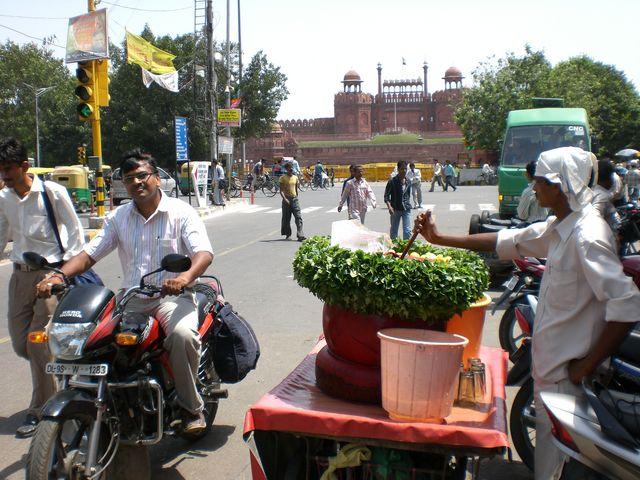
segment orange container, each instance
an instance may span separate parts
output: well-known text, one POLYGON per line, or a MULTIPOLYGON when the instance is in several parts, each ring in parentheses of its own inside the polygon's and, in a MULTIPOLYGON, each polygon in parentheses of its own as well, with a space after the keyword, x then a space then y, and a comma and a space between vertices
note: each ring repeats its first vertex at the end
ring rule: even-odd
POLYGON ((466 367, 468 358, 477 358, 479 354, 486 311, 491 302, 491 298, 485 293, 483 298, 474 303, 460 315, 454 315, 447 323, 446 332, 463 336, 469 340, 469 344, 465 347, 463 355, 463 361, 466 367))
POLYGON ((382 405, 392 419, 403 421, 439 422, 450 414, 456 393, 462 353, 468 341, 463 336, 429 330, 392 328, 379 331, 378 336, 381 341, 381 363, 382 405))

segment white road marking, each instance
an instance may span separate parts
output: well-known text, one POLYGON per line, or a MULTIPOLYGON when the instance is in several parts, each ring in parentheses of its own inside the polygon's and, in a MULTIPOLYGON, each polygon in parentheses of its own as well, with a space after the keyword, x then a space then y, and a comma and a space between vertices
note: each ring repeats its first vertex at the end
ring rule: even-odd
POLYGON ((466 210, 466 208, 465 204, 450 204, 450 211, 462 211, 466 210))
POLYGON ((494 204, 478 204, 479 209, 482 210, 496 211, 497 210, 494 204))
POLYGON ((301 213, 310 213, 317 210, 321 209, 323 207, 315 206, 313 207, 308 207, 301 210, 301 213))
POLYGON ((262 211, 271 209, 271 207, 263 207, 255 206, 249 210, 241 211, 241 213, 247 214, 256 213, 262 211))
POLYGON ((335 207, 332 209, 325 212, 327 213, 340 213, 337 211, 337 207, 335 207))
POLYGON ((280 214, 282 211, 281 207, 276 209, 270 210, 263 213, 272 214, 280 214))

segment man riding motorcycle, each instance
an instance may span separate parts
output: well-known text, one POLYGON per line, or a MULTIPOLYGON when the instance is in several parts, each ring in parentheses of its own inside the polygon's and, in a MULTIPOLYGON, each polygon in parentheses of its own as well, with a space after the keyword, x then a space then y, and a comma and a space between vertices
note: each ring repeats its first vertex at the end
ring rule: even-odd
MULTIPOLYGON (((162 272, 157 282, 162 284, 161 296, 149 298, 136 297, 126 305, 128 310, 151 315, 158 319, 166 337, 164 347, 169 353, 169 362, 173 371, 178 401, 183 410, 183 432, 188 433, 198 433, 206 428, 202 399, 196 388, 196 379, 201 345, 198 333, 198 316, 195 305, 194 292, 184 290, 206 271, 213 259, 213 251, 203 223, 193 208, 181 201, 167 196, 161 191, 156 160, 150 155, 136 149, 126 154, 121 165, 122 179, 133 202, 121 206, 107 216, 102 230, 80 253, 69 260, 61 267, 62 272, 70 278, 89 269, 98 261, 117 248, 123 272, 122 290, 138 285, 142 274, 158 268, 163 257, 171 253, 189 255, 192 265, 188 271, 178 274, 162 272)), ((38 294, 43 297, 51 296, 51 286, 63 283, 63 278, 54 272, 37 285, 38 294)))

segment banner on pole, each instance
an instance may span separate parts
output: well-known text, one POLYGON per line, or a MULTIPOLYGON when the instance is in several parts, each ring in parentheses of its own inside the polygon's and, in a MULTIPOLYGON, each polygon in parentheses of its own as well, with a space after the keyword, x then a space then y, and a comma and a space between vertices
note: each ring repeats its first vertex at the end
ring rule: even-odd
POLYGON ((241 123, 241 109, 218 109, 217 120, 218 126, 233 127, 240 127, 241 123))
POLYGON ((160 49, 139 36, 126 31, 127 58, 127 62, 135 64, 155 74, 162 74, 174 72, 176 71, 172 61, 176 56, 160 49))
POLYGON ((227 154, 232 155, 233 151, 234 141, 232 137, 218 136, 218 154, 227 154))
POLYGON ((74 17, 69 19, 66 48, 65 63, 70 63, 109 58, 107 19, 106 9, 101 9, 96 11, 74 17))

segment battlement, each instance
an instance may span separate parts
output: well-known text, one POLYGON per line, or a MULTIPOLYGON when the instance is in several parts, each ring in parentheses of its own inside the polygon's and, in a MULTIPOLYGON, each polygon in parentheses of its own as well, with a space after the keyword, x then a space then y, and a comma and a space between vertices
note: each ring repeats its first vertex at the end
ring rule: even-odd
POLYGON ((335 95, 334 100, 334 105, 341 105, 364 104, 373 104, 373 96, 370 94, 358 92, 340 92, 335 95))
POLYGON ((330 134, 334 132, 334 118, 318 118, 314 119, 304 119, 282 120, 277 122, 285 132, 306 133, 321 133, 330 134))

